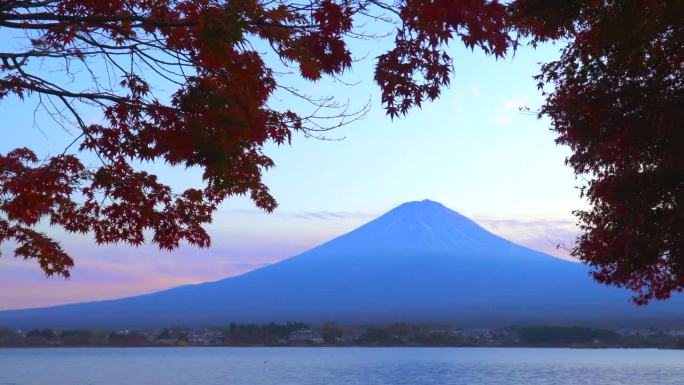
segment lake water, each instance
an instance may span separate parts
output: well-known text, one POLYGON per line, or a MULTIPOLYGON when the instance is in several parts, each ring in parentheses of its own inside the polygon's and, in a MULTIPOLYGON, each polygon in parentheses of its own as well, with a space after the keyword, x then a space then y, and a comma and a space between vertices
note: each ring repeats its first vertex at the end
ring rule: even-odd
POLYGON ((514 385, 550 384, 635 385, 684 384, 684 351, 609 349, 605 350, 490 348, 94 348, 72 349, 0 349, 0 385, 310 385, 375 385, 461 385, 493 384, 514 385))

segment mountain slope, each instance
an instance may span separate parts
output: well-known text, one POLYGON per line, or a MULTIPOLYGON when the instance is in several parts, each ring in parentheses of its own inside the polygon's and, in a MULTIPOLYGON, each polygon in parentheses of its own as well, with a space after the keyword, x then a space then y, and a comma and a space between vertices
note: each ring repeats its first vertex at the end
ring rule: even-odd
POLYGON ((665 303, 638 308, 628 302, 628 292, 600 286, 590 279, 586 267, 519 246, 487 231, 472 221, 438 203, 427 201, 405 203, 353 231, 297 256, 239 276, 209 283, 179 287, 156 293, 122 299, 26 310, 0 312, 0 325, 25 328, 42 327, 71 328, 77 327, 126 328, 179 325, 214 325, 232 322, 263 322, 288 320, 362 322, 410 321, 447 321, 471 323, 554 322, 589 322, 611 319, 635 320, 684 319, 684 309, 681 298, 665 303))

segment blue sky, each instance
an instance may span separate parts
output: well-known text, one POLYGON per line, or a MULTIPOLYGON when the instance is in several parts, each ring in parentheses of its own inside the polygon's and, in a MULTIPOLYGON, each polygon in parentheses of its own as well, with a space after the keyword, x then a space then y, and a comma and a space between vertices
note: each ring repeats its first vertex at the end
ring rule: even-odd
MULTIPOLYGON (((77 260, 71 281, 44 278, 35 263, 14 260, 6 244, 0 262, 0 309, 38 306, 143 293, 175 285, 215 279, 238 274, 293 255, 358 226, 401 203, 428 198, 440 202, 512 241, 563 257, 565 252, 554 249, 553 242, 572 242, 575 232, 572 210, 586 207, 576 187, 581 183, 563 163, 570 150, 556 145, 547 120, 517 110, 525 105, 535 111, 543 101, 532 77, 540 69, 538 64, 555 58, 556 47, 520 48, 514 57, 497 60, 454 44, 450 50, 456 69, 450 87, 444 91, 439 100, 414 110, 405 118, 390 120, 380 106, 379 91, 372 79, 375 56, 388 47, 386 40, 353 42, 354 55, 362 59, 342 79, 359 84, 349 86, 329 78, 313 84, 289 77, 290 84, 315 96, 334 95, 341 101, 350 101, 351 108, 360 108, 370 100, 370 110, 365 118, 326 134, 334 141, 326 141, 295 135, 291 146, 268 145, 265 152, 273 158, 277 166, 265 174, 265 181, 281 206, 273 215, 258 211, 246 197, 229 198, 221 207, 209 229, 213 237, 213 247, 203 250, 185 246, 173 252, 161 252, 149 245, 136 248, 123 245, 96 247, 90 238, 64 234, 58 229, 48 229, 77 260)), ((42 113, 34 114, 36 99, 6 99, 0 105, 4 130, 0 153, 21 145, 33 148, 41 155, 59 153, 72 137, 42 113)), ((148 165, 178 189, 199 182, 199 171, 148 165)), ((306 111, 305 102, 279 92, 272 105, 306 111)), ((85 116, 94 121, 100 119, 97 113, 89 110, 85 116)), ((168 86, 158 83, 160 92, 169 92, 168 86)), ((57 71, 49 76, 65 76, 57 71)))

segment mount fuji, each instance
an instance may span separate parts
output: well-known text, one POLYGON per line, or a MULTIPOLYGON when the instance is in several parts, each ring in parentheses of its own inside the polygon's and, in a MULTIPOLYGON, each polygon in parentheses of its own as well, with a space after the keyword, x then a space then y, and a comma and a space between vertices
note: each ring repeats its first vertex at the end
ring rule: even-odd
POLYGON ((425 201, 404 203, 365 225, 299 255, 239 276, 202 284, 182 286, 150 294, 112 300, 0 312, 0 326, 19 328, 141 328, 179 325, 196 326, 220 325, 235 322, 305 321, 310 322, 336 321, 354 323, 409 322, 455 322, 466 324, 574 323, 684 321, 684 302, 681 297, 639 308, 629 302, 629 293, 624 290, 602 286, 592 280, 585 265, 564 260, 517 245, 486 230, 471 220, 437 202, 425 201))

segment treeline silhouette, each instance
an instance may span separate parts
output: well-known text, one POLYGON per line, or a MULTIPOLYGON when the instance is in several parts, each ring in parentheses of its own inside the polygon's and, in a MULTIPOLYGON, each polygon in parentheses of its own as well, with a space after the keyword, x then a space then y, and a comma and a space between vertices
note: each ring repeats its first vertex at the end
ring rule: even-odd
POLYGON ((195 329, 181 327, 136 331, 68 330, 36 329, 25 331, 0 328, 0 347, 139 347, 204 346, 412 346, 458 347, 492 346, 505 347, 567 347, 590 348, 617 347, 630 348, 667 348, 684 349, 684 331, 647 329, 639 330, 613 330, 574 326, 545 326, 463 329, 451 326, 441 326, 401 323, 382 325, 341 325, 333 322, 320 325, 310 325, 300 322, 289 322, 282 324, 277 323, 259 324, 232 324, 222 327, 210 327, 195 329))

